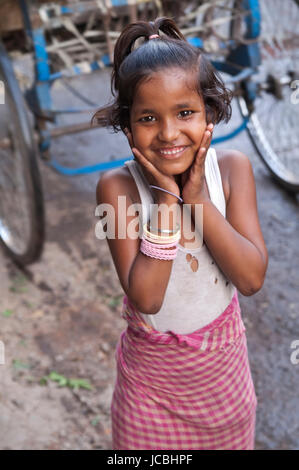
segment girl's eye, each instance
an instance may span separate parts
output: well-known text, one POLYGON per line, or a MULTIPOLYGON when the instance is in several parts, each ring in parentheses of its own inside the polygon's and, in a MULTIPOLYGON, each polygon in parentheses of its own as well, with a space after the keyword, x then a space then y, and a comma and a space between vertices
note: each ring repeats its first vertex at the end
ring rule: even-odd
POLYGON ((184 110, 180 112, 179 115, 184 118, 185 117, 187 117, 191 115, 192 113, 193 115, 193 111, 191 110, 184 110))
POLYGON ((152 116, 146 116, 144 117, 143 117, 139 120, 142 122, 152 122, 156 119, 152 116))

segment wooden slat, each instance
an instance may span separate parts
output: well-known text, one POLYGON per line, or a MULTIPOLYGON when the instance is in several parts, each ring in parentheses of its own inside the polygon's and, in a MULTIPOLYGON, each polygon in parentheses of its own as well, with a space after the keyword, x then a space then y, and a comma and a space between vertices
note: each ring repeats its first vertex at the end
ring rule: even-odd
MULTIPOLYGON (((20 11, 18 0, 0 0, 0 36, 7 32, 15 31, 23 29, 23 23, 21 9, 20 11)), ((33 27, 34 29, 42 25, 41 20, 37 10, 33 8, 30 15, 33 27)))

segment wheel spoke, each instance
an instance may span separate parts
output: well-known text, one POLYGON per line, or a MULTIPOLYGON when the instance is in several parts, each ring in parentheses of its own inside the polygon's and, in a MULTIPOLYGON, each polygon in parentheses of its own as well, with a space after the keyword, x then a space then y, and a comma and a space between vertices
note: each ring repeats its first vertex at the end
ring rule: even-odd
POLYGON ((0 106, 1 115, 0 119, 1 127, 0 137, 10 137, 12 144, 12 148, 0 151, 0 196, 1 200, 0 213, 0 236, 4 242, 14 253, 21 254, 25 252, 28 246, 30 238, 31 215, 28 197, 28 188, 26 187, 24 163, 22 156, 22 147, 18 136, 19 130, 15 125, 12 101, 8 93, 4 104, 0 106))
POLYGON ((280 162, 299 180, 299 156, 298 152, 299 144, 298 126, 299 118, 299 105, 292 102, 291 96, 294 91, 291 87, 292 80, 299 79, 299 56, 298 52, 299 44, 298 26, 299 20, 299 8, 293 0, 287 0, 280 2, 273 0, 260 0, 262 19, 261 43, 262 63, 255 78, 256 82, 264 84, 260 93, 260 97, 255 100, 255 113, 264 136, 268 141, 280 162), (278 99, 280 94, 282 99, 278 99))

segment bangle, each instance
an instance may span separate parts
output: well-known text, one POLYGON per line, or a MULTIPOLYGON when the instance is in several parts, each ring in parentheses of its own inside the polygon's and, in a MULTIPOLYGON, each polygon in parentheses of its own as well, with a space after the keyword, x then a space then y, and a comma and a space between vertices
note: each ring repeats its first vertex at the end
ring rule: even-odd
POLYGON ((142 241, 143 245, 147 246, 151 246, 153 245, 158 249, 162 249, 165 251, 166 248, 173 248, 177 246, 178 245, 178 241, 172 242, 168 244, 160 244, 151 242, 144 238, 142 238, 142 241))
POLYGON ((149 242, 143 238, 142 239, 140 247, 140 251, 147 256, 149 256, 153 258, 164 260, 173 260, 177 255, 178 248, 177 243, 173 243, 168 247, 173 249, 160 249, 158 244, 152 243, 149 242))
POLYGON ((181 236, 180 232, 174 235, 170 236, 162 236, 156 235, 149 233, 144 232, 142 237, 152 242, 158 243, 165 244, 178 241, 180 240, 181 236))
POLYGON ((160 190, 167 193, 172 195, 178 199, 181 203, 183 203, 183 199, 175 194, 167 190, 157 186, 151 185, 149 186, 152 188, 158 189, 160 190))
MULTIPOLYGON (((174 233, 174 235, 181 232, 179 223, 177 223, 175 231, 173 230, 169 230, 169 231, 165 229, 166 233, 174 233)), ((155 235, 153 236, 158 236, 160 235, 153 234, 150 230, 153 228, 148 229, 148 222, 146 222, 143 226, 143 228, 144 232, 150 234, 155 235)), ((155 229, 153 230, 162 231, 162 229, 161 229, 155 229)), ((162 235, 161 237, 163 237, 162 235)))
POLYGON ((147 230, 146 225, 147 227, 147 223, 145 223, 143 227, 143 237, 149 241, 154 242, 158 242, 164 244, 178 241, 181 237, 181 233, 180 229, 172 235, 164 236, 155 234, 147 230))
POLYGON ((151 227, 153 226, 148 226, 147 224, 147 230, 151 231, 152 230, 159 232, 157 233, 162 233, 171 234, 175 233, 179 231, 180 227, 179 223, 177 223, 176 228, 175 230, 171 230, 156 228, 151 227))

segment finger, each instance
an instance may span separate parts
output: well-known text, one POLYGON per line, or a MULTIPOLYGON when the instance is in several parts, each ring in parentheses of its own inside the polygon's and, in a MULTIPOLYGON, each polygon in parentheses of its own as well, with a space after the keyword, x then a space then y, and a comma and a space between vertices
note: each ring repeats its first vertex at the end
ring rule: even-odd
POLYGON ((188 177, 190 169, 189 167, 181 176, 181 183, 183 187, 188 179, 188 177))
POLYGON ((211 141, 212 137, 212 131, 210 130, 206 130, 204 134, 203 139, 201 145, 201 147, 208 147, 211 141))
POLYGON ((198 177, 198 175, 202 173, 203 171, 205 157, 206 149, 205 147, 200 147, 200 148, 197 153, 192 166, 189 173, 189 179, 196 181, 198 177))
POLYGON ((210 135, 207 142, 207 146, 206 144, 207 150, 210 146, 213 138, 213 130, 211 130, 210 133, 210 135))
POLYGON ((207 128, 207 129, 204 134, 201 145, 196 155, 194 163, 192 166, 191 173, 190 175, 192 179, 197 178, 198 174, 203 172, 203 171, 206 155, 212 140, 212 131, 214 126, 211 122, 207 128))
POLYGON ((144 164, 148 161, 147 160, 143 155, 137 148, 133 146, 132 149, 132 151, 134 155, 138 160, 139 162, 140 160, 140 163, 144 164))
POLYGON ((133 147, 132 150, 138 162, 141 165, 147 180, 151 184, 156 186, 163 187, 175 193, 180 194, 179 188, 175 180, 174 175, 166 175, 160 171, 135 147, 133 147))
POLYGON ((206 127, 206 128, 202 136, 201 143, 200 142, 200 147, 204 145, 206 139, 209 134, 206 133, 208 132, 212 132, 213 128, 214 127, 212 123, 209 123, 206 127))
POLYGON ((212 137, 211 133, 207 141, 206 141, 204 146, 200 147, 200 148, 197 153, 195 160, 194 165, 196 171, 203 168, 208 150, 211 142, 212 137))
POLYGON ((207 151, 211 145, 212 139, 212 135, 213 135, 211 131, 206 131, 202 144, 200 148, 205 148, 207 153, 207 151))
POLYGON ((128 140, 129 144, 132 150, 132 147, 134 147, 134 144, 132 134, 127 127, 126 129, 125 127, 125 134, 128 140))
POLYGON ((139 162, 150 174, 156 178, 161 178, 161 174, 153 164, 146 158, 143 155, 136 147, 133 147, 132 150, 133 153, 139 162))
POLYGON ((208 137, 209 137, 210 133, 211 132, 206 129, 204 133, 203 134, 202 139, 200 144, 200 148, 204 146, 206 142, 208 137))
POLYGON ((195 162, 196 166, 202 166, 204 162, 205 157, 207 152, 207 147, 201 147, 198 152, 197 155, 196 161, 195 162))

